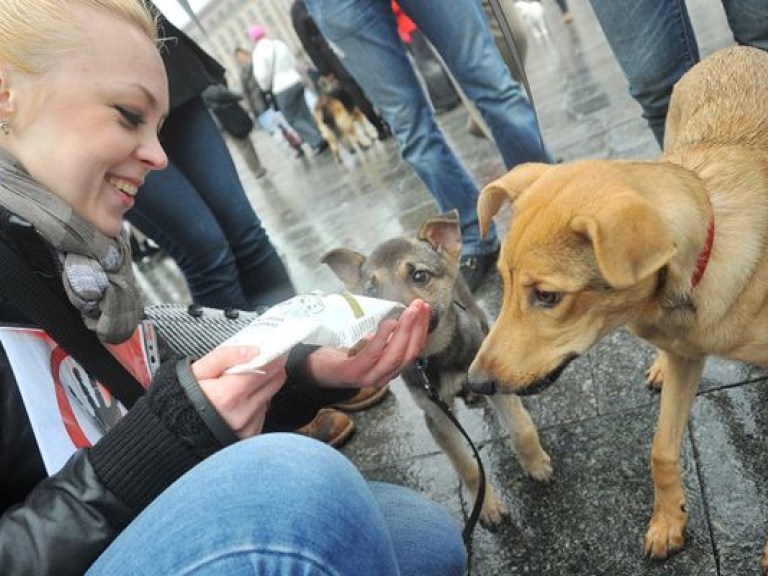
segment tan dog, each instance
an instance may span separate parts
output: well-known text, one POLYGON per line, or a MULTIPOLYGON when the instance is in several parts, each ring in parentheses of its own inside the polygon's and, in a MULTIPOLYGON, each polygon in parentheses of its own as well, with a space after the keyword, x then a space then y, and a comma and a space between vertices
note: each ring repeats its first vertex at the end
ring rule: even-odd
MULTIPOLYGON (((687 518, 680 463, 681 439, 708 354, 768 366, 768 97, 768 54, 757 49, 738 47, 717 52, 694 67, 676 84, 668 115, 664 155, 655 162, 589 161, 557 166, 529 164, 516 168, 484 189, 478 207, 482 231, 507 199, 514 202, 514 218, 501 250, 499 263, 505 294, 501 312, 470 370, 470 388, 491 393, 482 383, 492 375, 504 392, 520 392, 554 380, 565 365, 615 328, 627 325, 634 333, 656 345, 660 352, 648 376, 650 383, 663 383, 659 421, 653 443, 651 464, 656 498, 644 545, 649 554, 660 559, 683 546, 687 518)), ((764 571, 768 565, 768 546, 763 555, 764 571)))
MULTIPOLYGON (((427 373, 443 399, 451 405, 455 398, 466 393, 467 370, 488 330, 486 317, 474 300, 459 271, 459 257, 461 249, 458 215, 454 213, 430 219, 423 224, 417 238, 398 238, 381 243, 368 258, 354 251, 343 248, 330 251, 322 258, 352 292, 401 302, 407 304, 419 297, 432 307, 430 331, 423 356, 427 359, 427 373)), ((455 470, 473 495, 477 494, 479 475, 477 464, 460 433, 443 412, 427 397, 416 369, 412 365, 401 374, 417 405, 423 410, 428 427, 435 441, 448 456, 455 470)), ((549 456, 542 450, 535 426, 517 395, 493 396, 492 403, 510 431, 510 441, 524 470, 538 481, 548 480, 552 473, 549 456)), ((480 517, 481 524, 490 528, 500 523, 508 511, 490 484, 486 482, 485 498, 480 517)))
POLYGON ((323 76, 318 82, 318 97, 314 110, 314 117, 320 133, 328 143, 335 160, 341 162, 340 144, 344 146, 353 155, 356 151, 355 145, 364 151, 372 144, 371 127, 361 110, 354 103, 351 96, 343 87, 340 82, 331 76, 323 76))

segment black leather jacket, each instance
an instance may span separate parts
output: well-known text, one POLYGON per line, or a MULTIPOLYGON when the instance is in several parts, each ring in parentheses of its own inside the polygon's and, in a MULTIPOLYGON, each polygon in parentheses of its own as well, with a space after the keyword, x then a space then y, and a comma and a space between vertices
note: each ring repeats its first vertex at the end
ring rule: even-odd
MULTIPOLYGON (((157 496, 175 480, 221 446, 191 405, 176 376, 176 358, 166 358, 147 392, 118 424, 92 447, 77 452, 60 471, 48 479, 6 353, 0 348, 0 517, 0 575, 82 575, 115 537, 157 496)), ((65 299, 56 258, 34 229, 0 208, 0 240, 20 254, 33 270, 65 299)), ((0 322, 28 323, 9 301, 0 301, 0 322)))

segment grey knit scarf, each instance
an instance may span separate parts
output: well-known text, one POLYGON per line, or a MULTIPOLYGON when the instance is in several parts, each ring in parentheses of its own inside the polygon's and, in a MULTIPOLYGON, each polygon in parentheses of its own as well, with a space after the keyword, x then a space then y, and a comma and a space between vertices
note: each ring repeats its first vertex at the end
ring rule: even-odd
POLYGON ((143 308, 133 275, 128 236, 124 230, 117 238, 106 237, 94 226, 76 214, 69 204, 34 180, 19 162, 7 151, 0 147, 0 205, 32 224, 43 238, 58 252, 63 268, 62 281, 69 300, 80 312, 87 327, 95 332, 101 341, 108 343, 119 343, 130 337, 142 316, 143 308))

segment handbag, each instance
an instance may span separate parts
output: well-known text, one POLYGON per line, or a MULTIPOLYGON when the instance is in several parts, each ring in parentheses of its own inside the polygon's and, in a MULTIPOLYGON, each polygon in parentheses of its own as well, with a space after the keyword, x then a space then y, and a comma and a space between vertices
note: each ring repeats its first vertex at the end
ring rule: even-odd
POLYGON ((253 121, 245 109, 238 102, 229 102, 219 106, 213 107, 211 109, 225 131, 236 139, 244 139, 250 134, 254 127, 253 121))
MULTIPOLYGON (((140 382, 114 357, 93 332, 85 326, 76 310, 62 301, 54 291, 29 269, 22 259, 5 244, 0 241, 0 268, 6 272, 0 286, 0 295, 14 303, 22 313, 47 333, 115 396, 128 409, 146 392, 140 382)), ((145 307, 145 319, 152 322, 158 334, 173 351, 181 355, 200 358, 226 339, 258 318, 258 312, 247 312, 230 309, 216 310, 193 305, 161 304, 145 307)))
POLYGON ((259 312, 250 312, 233 309, 222 310, 204 307, 194 304, 188 306, 180 304, 165 303, 145 307, 145 318, 153 324, 158 334, 173 351, 179 354, 199 359, 227 339, 250 324, 259 316, 259 312))
POLYGON ((209 85, 201 94, 205 103, 213 114, 221 127, 225 132, 238 139, 246 138, 254 128, 254 123, 247 111, 243 108, 239 102, 243 97, 231 91, 222 83, 209 85))

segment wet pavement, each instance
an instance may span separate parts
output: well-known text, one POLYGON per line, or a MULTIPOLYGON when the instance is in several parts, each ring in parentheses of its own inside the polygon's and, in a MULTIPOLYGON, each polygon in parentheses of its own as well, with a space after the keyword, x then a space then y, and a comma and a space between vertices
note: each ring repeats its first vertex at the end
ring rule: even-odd
MULTIPOLYGON (((768 491, 762 488, 767 471, 761 466, 768 450, 768 414, 756 409, 768 401, 767 370, 710 358, 684 439, 683 462, 689 519, 684 550, 662 562, 643 558, 643 538, 654 498, 648 463, 660 398, 644 386, 644 373, 654 355, 651 347, 620 330, 599 342, 589 353, 571 364, 554 387, 526 401, 555 469, 553 482, 542 486, 524 475, 509 445, 505 429, 486 405, 457 405, 456 414, 480 448, 486 470, 512 515, 495 534, 479 527, 474 534, 472 574, 485 576, 514 574, 549 575, 758 575, 759 559, 768 530, 768 491)), ((365 253, 383 239, 412 232, 436 210, 433 201, 410 169, 400 159, 394 142, 385 141, 337 166, 329 154, 301 160, 262 132, 254 136, 269 175, 256 181, 238 159, 251 200, 285 261, 299 291, 342 289, 335 277, 318 262, 322 253, 344 245, 365 253)), ((545 2, 551 41, 530 40, 527 70, 546 142, 556 156, 568 160, 583 158, 653 158, 659 152, 640 115, 586 0, 569 0, 575 22, 563 25, 554 2, 545 2)), ((398 482, 414 487, 447 506, 462 523, 471 509, 471 500, 429 434, 420 413, 401 382, 396 380, 385 402, 354 417, 359 429, 343 450, 369 478, 398 482)), ((504 166, 492 143, 466 134, 466 110, 458 108, 439 116, 451 144, 481 186, 501 174, 504 166)), ((719 1, 699 0, 689 3, 703 56, 732 42, 719 1)), ((188 298, 170 262, 151 265, 142 275, 147 301, 188 298)), ((492 318, 498 310, 500 296, 498 284, 490 281, 477 295, 492 318)), ((497 222, 502 232, 508 226, 504 212, 497 222)))

